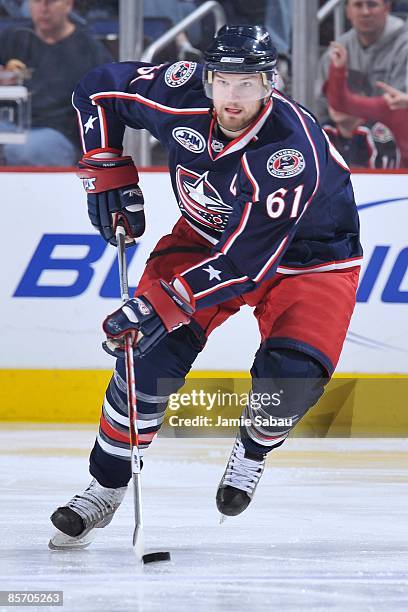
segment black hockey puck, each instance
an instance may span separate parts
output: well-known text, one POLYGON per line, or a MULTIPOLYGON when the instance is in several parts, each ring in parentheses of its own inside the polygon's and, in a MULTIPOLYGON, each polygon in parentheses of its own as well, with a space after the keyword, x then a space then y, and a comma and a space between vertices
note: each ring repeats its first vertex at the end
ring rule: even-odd
POLYGON ((142 560, 144 564, 161 561, 170 561, 171 557, 169 552, 155 552, 153 553, 143 554, 142 560))

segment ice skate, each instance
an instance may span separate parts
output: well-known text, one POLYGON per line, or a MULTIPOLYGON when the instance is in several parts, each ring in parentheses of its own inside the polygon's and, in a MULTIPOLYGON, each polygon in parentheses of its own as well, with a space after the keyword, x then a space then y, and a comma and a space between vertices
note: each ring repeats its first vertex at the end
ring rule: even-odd
POLYGON ((114 514, 123 500, 127 487, 115 488, 107 488, 100 485, 95 478, 81 495, 74 496, 65 506, 57 508, 50 518, 57 531, 49 542, 49 549, 74 549, 87 547, 95 538, 97 528, 103 528, 111 522, 114 514))
POLYGON ((237 437, 226 467, 224 474, 218 487, 216 498, 217 507, 221 515, 221 522, 224 522, 226 516, 236 516, 242 512, 247 508, 253 497, 255 490, 264 470, 265 462, 265 456, 252 454, 246 451, 242 443, 241 439, 237 437))

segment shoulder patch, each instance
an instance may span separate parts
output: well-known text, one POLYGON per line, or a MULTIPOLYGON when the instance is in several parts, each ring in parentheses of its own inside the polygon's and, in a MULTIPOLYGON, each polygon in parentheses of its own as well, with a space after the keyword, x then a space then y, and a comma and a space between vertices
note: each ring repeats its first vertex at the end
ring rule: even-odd
POLYGON ((200 153, 204 151, 206 147, 206 143, 204 137, 200 133, 193 129, 188 127, 177 127, 173 129, 172 134, 173 138, 181 145, 189 151, 193 153, 200 153))
POLYGON ((295 149, 281 149, 270 156, 267 162, 267 171, 273 176, 279 178, 287 178, 295 176, 301 173, 305 167, 305 159, 301 152, 295 149))
POLYGON ((165 75, 165 81, 168 86, 173 88, 182 86, 191 78, 195 71, 197 66, 197 62, 182 61, 178 61, 167 68, 165 75))

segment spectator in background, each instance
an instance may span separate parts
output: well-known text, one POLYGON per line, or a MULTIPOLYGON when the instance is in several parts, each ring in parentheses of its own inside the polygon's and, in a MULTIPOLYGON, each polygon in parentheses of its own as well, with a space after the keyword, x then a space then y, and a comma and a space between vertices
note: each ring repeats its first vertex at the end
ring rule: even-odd
MULTIPOLYGON (((338 41, 348 50, 348 67, 349 75, 353 72, 362 77, 370 84, 371 91, 368 95, 378 95, 383 92, 378 88, 377 81, 382 81, 403 92, 407 91, 408 41, 408 25, 401 19, 389 14, 391 5, 390 0, 347 0, 346 8, 347 16, 352 25, 351 29, 340 37, 338 41)), ((323 122, 327 117, 327 104, 323 91, 323 86, 328 76, 330 60, 329 50, 322 57, 319 64, 318 76, 316 84, 317 114, 323 122)))
POLYGON ((289 57, 291 53, 292 19, 292 0, 266 0, 265 25, 269 32, 278 51, 279 55, 289 57))
POLYGON ((351 91, 347 82, 347 49, 338 43, 332 43, 329 50, 330 64, 328 77, 324 89, 330 106, 339 111, 363 118, 372 121, 380 121, 392 131, 401 153, 401 166, 407 168, 408 164, 408 94, 380 81, 375 84, 380 89, 386 93, 382 96, 370 97, 358 95, 351 91))
POLYGON ((384 82, 378 81, 376 85, 385 92, 383 97, 387 104, 390 110, 397 110, 408 109, 408 93, 400 91, 384 82))
MULTIPOLYGON (((197 3, 193 0, 144 0, 143 14, 144 18, 167 18, 169 22, 169 27, 176 25, 197 8, 197 3)), ((180 32, 175 40, 175 45, 166 47, 156 58, 158 62, 184 60, 200 62, 202 57, 201 51, 193 45, 199 42, 200 34, 200 27, 197 25, 190 27, 188 32, 180 32), (194 44, 190 41, 191 35, 195 40, 194 44)))
POLYGON ((253 25, 262 24, 265 22, 266 0, 218 0, 225 12, 227 23, 231 25, 244 25, 242 24, 253 25))
POLYGON ((15 18, 30 18, 29 7, 29 0, 0 0, 0 7, 5 11, 8 16, 15 18))
POLYGON ((364 120, 336 110, 329 105, 328 110, 331 122, 322 125, 323 129, 333 144, 351 168, 398 168, 400 163, 400 154, 391 131, 384 124, 377 122, 364 125, 364 120))
MULTIPOLYGON (((204 59, 202 53, 199 49, 202 41, 202 25, 200 21, 190 26, 187 32, 182 32, 178 37, 179 59, 184 60, 196 61, 200 62, 204 59)), ((198 8, 200 3, 198 0, 178 0, 182 13, 184 19, 187 16, 198 8)))
POLYGON ((6 165, 47 165, 56 166, 73 165, 78 157, 80 145, 77 135, 77 120, 71 105, 71 94, 79 79, 91 68, 110 61, 111 57, 103 45, 93 39, 83 30, 70 21, 69 14, 73 7, 73 0, 30 0, 29 5, 33 28, 12 28, 3 32, 0 37, 0 62, 5 69, 20 70, 27 75, 25 83, 32 95, 32 126, 25 144, 3 145, 3 155, 6 165))

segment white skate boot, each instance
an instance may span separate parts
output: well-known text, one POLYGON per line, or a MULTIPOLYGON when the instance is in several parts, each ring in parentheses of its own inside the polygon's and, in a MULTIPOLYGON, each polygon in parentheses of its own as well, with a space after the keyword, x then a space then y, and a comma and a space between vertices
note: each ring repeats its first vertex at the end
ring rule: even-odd
POLYGON ((221 521, 227 516, 236 516, 242 512, 247 508, 253 497, 255 490, 264 470, 265 462, 265 455, 255 455, 246 451, 239 436, 235 442, 223 476, 217 490, 216 501, 217 507, 222 516, 221 521))
POLYGON ((51 517, 51 522, 58 529, 49 542, 49 549, 74 549, 87 547, 95 538, 97 528, 103 528, 111 522, 114 514, 123 500, 127 487, 115 488, 107 488, 100 485, 95 477, 83 494, 74 496, 65 506, 57 508, 51 517))

